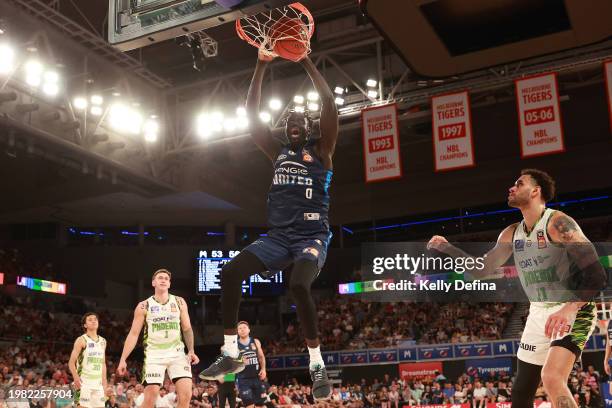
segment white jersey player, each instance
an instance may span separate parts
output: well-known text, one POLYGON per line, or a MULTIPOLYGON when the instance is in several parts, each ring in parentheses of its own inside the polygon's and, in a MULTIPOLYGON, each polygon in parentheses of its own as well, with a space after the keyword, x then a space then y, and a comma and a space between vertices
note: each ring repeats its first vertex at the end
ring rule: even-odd
POLYGON ((169 294, 171 274, 167 269, 160 269, 153 274, 152 285, 155 290, 154 295, 138 304, 135 310, 132 326, 126 340, 117 370, 119 375, 124 375, 126 371, 126 360, 136 345, 140 333, 144 326, 143 345, 145 355, 141 381, 145 386, 143 408, 153 408, 159 395, 159 391, 166 373, 176 386, 177 402, 177 408, 188 408, 192 391, 192 381, 191 364, 197 364, 199 360, 194 351, 194 336, 190 321, 186 302, 182 298, 169 294), (185 346, 188 351, 185 355, 185 346))
POLYGON ((88 408, 100 408, 105 406, 105 393, 104 391, 107 387, 107 382, 105 356, 106 343, 105 339, 97 334, 99 324, 98 317, 95 313, 86 313, 81 320, 86 333, 76 339, 73 348, 69 361, 69 368, 73 377, 75 392, 74 398, 76 406, 88 408))
MULTIPOLYGON (((509 190, 508 205, 521 211, 523 220, 504 229, 499 236, 496 246, 484 256, 484 269, 477 274, 485 275, 500 267, 512 256, 523 288, 531 303, 529 315, 517 354, 518 368, 512 391, 512 408, 532 408, 535 394, 541 379, 554 408, 568 408, 577 407, 567 385, 567 380, 575 362, 580 356, 595 326, 596 310, 593 298, 604 287, 607 277, 598 259, 595 249, 572 218, 562 212, 546 208, 546 204, 554 197, 555 181, 545 172, 535 169, 525 169, 509 190)), ((437 249, 452 256, 470 257, 447 242, 443 236, 433 236, 427 247, 437 249)))

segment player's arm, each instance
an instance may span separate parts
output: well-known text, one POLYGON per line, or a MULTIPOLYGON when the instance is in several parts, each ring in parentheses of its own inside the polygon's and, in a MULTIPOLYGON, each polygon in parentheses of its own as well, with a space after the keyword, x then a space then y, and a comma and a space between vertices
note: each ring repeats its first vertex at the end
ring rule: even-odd
POLYGON ((266 368, 266 362, 264 353, 260 342, 259 339, 254 339, 255 345, 256 343, 257 353, 257 357, 259 362, 260 368, 259 377, 262 381, 263 380, 267 377, 266 368))
POLYGON ((81 352, 86 346, 84 341, 82 337, 78 337, 75 341, 73 347, 69 360, 68 365, 73 378, 74 384, 77 389, 80 389, 81 385, 81 381, 77 371, 76 362, 81 352))
POLYGON ((281 148, 280 143, 273 138, 270 129, 267 124, 263 123, 259 118, 262 84, 266 69, 269 61, 263 59, 264 57, 260 54, 256 65, 254 74, 248 91, 246 103, 246 110, 250 127, 250 133, 253 140, 260 150, 273 162, 276 158, 281 148))
POLYGON ((177 301, 179 304, 180 311, 180 315, 181 329, 184 341, 188 351, 188 356, 192 364, 197 364, 199 360, 195 353, 194 339, 194 335, 189 316, 188 311, 188 306, 182 297, 177 297, 177 301))
POLYGON ((137 343, 139 335, 142 330, 145 321, 146 311, 146 300, 138 304, 135 309, 132 325, 126 339, 117 370, 120 375, 124 375, 127 367, 126 360, 134 349, 137 343))
POLYGON ((102 383, 105 393, 108 386, 107 369, 107 368, 105 356, 104 357, 102 368, 102 383))
POLYGON ((609 321, 607 326, 606 335, 606 342, 604 360, 604 369, 607 375, 610 376, 611 372, 609 362, 611 352, 612 348, 612 342, 610 334, 610 325, 612 321, 609 321))
POLYGON ((482 262, 477 262, 477 258, 471 255, 449 243, 443 236, 435 236, 431 238, 427 245, 427 249, 435 249, 445 254, 454 258, 469 258, 474 260, 475 268, 468 272, 475 278, 482 278, 492 274, 508 260, 512 254, 512 241, 513 235, 518 223, 515 223, 505 228, 499 235, 495 246, 483 256, 482 262))
POLYGON ((300 62, 310 77, 319 96, 321 104, 320 124, 321 138, 317 145, 319 154, 324 161, 329 161, 329 166, 331 169, 331 159, 334 153, 338 135, 338 113, 335 102, 334 96, 329 86, 311 59, 308 56, 303 59, 300 62))
POLYGON ((560 311, 550 316, 546 328, 546 334, 555 338, 559 327, 564 326, 566 322, 564 318, 568 320, 583 306, 605 288, 607 276, 594 247, 573 218, 560 211, 555 211, 548 223, 547 232, 552 241, 564 246, 570 259, 578 268, 580 275, 576 291, 582 301, 566 303, 560 311))

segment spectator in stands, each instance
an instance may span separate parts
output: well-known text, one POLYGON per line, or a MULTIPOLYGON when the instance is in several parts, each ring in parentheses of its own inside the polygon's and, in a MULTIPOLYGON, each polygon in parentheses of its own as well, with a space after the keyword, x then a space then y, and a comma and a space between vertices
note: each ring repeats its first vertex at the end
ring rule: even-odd
POLYGON ((487 392, 486 388, 482 387, 482 385, 480 381, 476 381, 474 385, 473 396, 473 408, 484 408, 486 405, 486 400, 487 392))

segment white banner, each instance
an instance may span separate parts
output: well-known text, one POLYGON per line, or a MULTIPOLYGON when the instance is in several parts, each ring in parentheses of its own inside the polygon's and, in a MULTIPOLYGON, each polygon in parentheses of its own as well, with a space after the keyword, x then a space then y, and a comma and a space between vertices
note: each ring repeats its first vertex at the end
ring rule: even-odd
POLYGON ((402 171, 399 144, 399 132, 397 120, 397 107, 395 103, 389 105, 381 106, 363 109, 361 113, 362 119, 362 127, 364 151, 364 158, 365 176, 366 182, 380 181, 402 177, 402 171))
POLYGON ((435 170, 441 171, 474 166, 473 140, 472 136, 471 115, 468 91, 442 95, 432 97, 431 103, 435 170))
POLYGON ((612 61, 609 61, 604 64, 604 75, 606 87, 607 95, 607 99, 609 111, 610 121, 611 133, 612 131, 612 61))
POLYGON ((557 81, 555 72, 532 77, 515 81, 520 130, 521 155, 523 158, 565 151, 564 145, 563 134, 560 111, 557 81))

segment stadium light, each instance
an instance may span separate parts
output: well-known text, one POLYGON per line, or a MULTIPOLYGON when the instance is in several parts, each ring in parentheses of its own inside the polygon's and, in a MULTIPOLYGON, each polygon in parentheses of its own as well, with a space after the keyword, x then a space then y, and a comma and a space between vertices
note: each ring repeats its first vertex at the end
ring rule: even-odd
POLYGON ((341 86, 336 86, 334 90, 334 92, 338 95, 342 95, 344 92, 344 88, 340 87, 341 86))
POLYGON ((335 99, 335 103, 340 106, 344 105, 345 101, 344 99, 340 97, 336 97, 335 99))
POLYGON ((223 128, 223 121, 224 117, 223 113, 219 111, 215 111, 210 115, 210 119, 211 129, 214 131, 221 131, 223 128))
POLYGON ((282 108, 282 104, 281 100, 277 98, 274 98, 269 101, 269 106, 271 110, 276 111, 280 110, 282 108))
POLYGON ((246 111, 245 107, 241 106, 236 109, 236 113, 238 117, 246 117, 246 111))
POLYGON ((265 123, 269 123, 271 121, 271 117, 270 113, 266 111, 262 111, 259 115, 261 121, 265 123))
POLYGON ((75 97, 73 101, 73 105, 75 109, 79 110, 83 110, 87 109, 88 105, 88 104, 87 100, 83 97, 75 97))
POLYGON ((132 134, 138 134, 141 132, 143 121, 142 115, 136 110, 121 103, 116 103, 111 106, 109 113, 109 121, 111 126, 117 131, 132 134))
POLYGON ((158 122, 154 119, 148 119, 144 124, 143 129, 145 141, 150 142, 155 142, 157 139, 159 131, 159 126, 158 122))
POLYGON ((369 90, 367 93, 368 97, 375 98, 377 98, 378 94, 379 93, 375 90, 369 90))
POLYGON ((319 95, 318 93, 314 91, 311 91, 307 93, 307 99, 310 101, 316 101, 319 99, 319 95))
POLYGON ((14 67, 14 62, 15 54, 13 49, 9 46, 3 43, 0 47, 0 74, 7 74, 13 71, 14 67))
POLYGON ((104 98, 100 95, 92 95, 90 99, 92 105, 97 105, 99 106, 103 104, 104 98))
POLYGON ((224 129, 229 132, 230 132, 234 131, 237 127, 237 119, 235 118, 228 118, 224 120, 223 125, 224 129))
POLYGON ((59 75, 54 71, 46 71, 43 77, 44 79, 42 91, 48 96, 52 97, 56 96, 59 92, 59 75))
POLYGON ((293 99, 294 103, 299 104, 301 104, 300 105, 304 103, 304 97, 301 95, 295 95, 293 99))
POLYGON ((314 102, 310 102, 308 105, 308 110, 311 111, 317 111, 319 110, 319 106, 318 104, 314 102))
POLYGON ((26 77, 26 83, 33 87, 39 87, 42 81, 43 67, 41 63, 35 60, 31 60, 26 63, 25 67, 26 77))
POLYGON ((205 139, 209 137, 212 133, 211 123, 210 119, 210 115, 203 113, 198 115, 196 122, 196 132, 200 138, 205 139))
POLYGON ((377 81, 371 78, 367 80, 366 85, 371 88, 372 88, 376 87, 377 83, 377 81))
POLYGON ((99 106, 92 106, 90 110, 90 113, 94 116, 101 116, 103 113, 103 108, 99 106))
POLYGON ((241 130, 248 128, 249 123, 247 117, 238 117, 237 120, 237 128, 241 130))
POLYGON ((300 105, 296 106, 295 105, 294 111, 295 109, 295 112, 303 113, 305 110, 304 106, 300 105))

